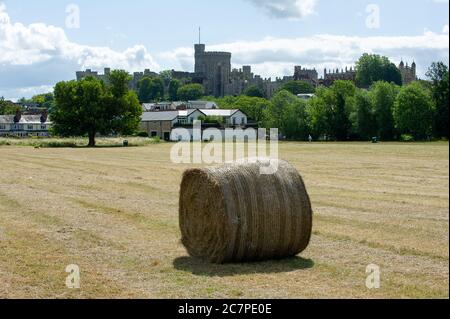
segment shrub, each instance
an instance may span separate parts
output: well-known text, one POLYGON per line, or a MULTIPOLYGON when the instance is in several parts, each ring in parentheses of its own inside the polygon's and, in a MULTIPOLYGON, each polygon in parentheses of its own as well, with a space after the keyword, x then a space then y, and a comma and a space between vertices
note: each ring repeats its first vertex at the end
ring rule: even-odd
POLYGON ((150 135, 146 132, 143 131, 136 134, 138 135, 136 136, 141 137, 148 138, 149 136, 150 135))
POLYGON ((402 142, 411 142, 415 141, 414 137, 411 135, 408 134, 404 134, 400 136, 402 137, 400 138, 402 142))

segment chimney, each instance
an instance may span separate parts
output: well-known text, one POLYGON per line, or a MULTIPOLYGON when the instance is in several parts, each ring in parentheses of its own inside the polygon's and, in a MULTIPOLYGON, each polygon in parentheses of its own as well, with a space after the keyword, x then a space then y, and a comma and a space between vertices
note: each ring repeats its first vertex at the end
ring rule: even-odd
POLYGON ((18 109, 17 108, 16 113, 14 117, 14 123, 19 123, 21 119, 22 115, 22 113, 20 109, 18 109))
POLYGON ((41 117, 40 118, 41 123, 44 124, 46 121, 47 123, 48 115, 48 111, 46 110, 45 109, 42 113, 41 117))

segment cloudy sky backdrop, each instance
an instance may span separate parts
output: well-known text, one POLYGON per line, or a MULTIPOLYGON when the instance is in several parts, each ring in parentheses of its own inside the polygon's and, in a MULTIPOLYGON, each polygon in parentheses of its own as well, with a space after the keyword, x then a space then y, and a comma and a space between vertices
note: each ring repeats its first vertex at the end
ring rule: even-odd
POLYGON ((396 64, 402 59, 410 63, 415 59, 419 68, 419 75, 423 77, 430 62, 438 60, 449 61, 449 35, 448 0, 234 0, 222 1, 198 0, 192 1, 178 0, 152 1, 144 0, 122 1, 98 0, 94 1, 82 0, 71 1, 51 0, 32 1, 26 0, 0 0, 0 95, 10 100, 50 91, 57 81, 74 79, 76 70, 88 68, 101 71, 106 66, 126 69, 131 72, 149 68, 155 71, 170 69, 193 71, 193 43, 198 41, 198 27, 202 26, 202 42, 207 43, 207 50, 225 50, 233 53, 232 63, 235 68, 249 63, 255 72, 265 77, 292 75, 294 65, 317 68, 321 74, 324 68, 342 68, 353 65, 362 53, 367 52, 388 55, 396 64))

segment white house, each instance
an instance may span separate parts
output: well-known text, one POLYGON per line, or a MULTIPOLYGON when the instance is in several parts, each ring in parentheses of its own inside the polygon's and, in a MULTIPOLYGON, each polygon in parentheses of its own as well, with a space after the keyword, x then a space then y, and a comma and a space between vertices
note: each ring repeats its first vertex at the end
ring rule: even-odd
POLYGON ((0 136, 6 137, 4 136, 27 137, 31 136, 48 137, 49 135, 49 131, 52 124, 49 120, 46 111, 41 115, 23 115, 19 112, 15 115, 0 115, 0 136))
MULTIPOLYGON (((182 134, 172 134, 175 129, 187 129, 190 133, 189 140, 192 136, 192 130, 194 122, 199 120, 203 120, 202 129, 213 127, 223 131, 227 128, 235 127, 242 128, 246 128, 249 123, 248 116, 240 110, 204 109, 186 109, 188 110, 168 111, 144 112, 141 118, 141 123, 140 128, 152 137, 159 137, 162 139, 176 141, 180 140, 182 134), (215 123, 205 123, 204 118, 209 118, 221 118, 222 120, 215 123)), ((187 138, 185 137, 181 138, 185 140, 187 138)))

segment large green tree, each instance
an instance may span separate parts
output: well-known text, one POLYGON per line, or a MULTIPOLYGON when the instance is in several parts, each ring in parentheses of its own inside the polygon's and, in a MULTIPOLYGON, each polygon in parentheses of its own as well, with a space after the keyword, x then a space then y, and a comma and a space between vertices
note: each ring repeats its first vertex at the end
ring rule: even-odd
POLYGON ((355 129, 357 135, 359 139, 364 140, 368 140, 377 134, 377 129, 375 117, 373 110, 372 100, 368 92, 363 90, 359 90, 355 97, 355 106, 356 110, 355 129))
POLYGON ((373 101, 375 116, 376 121, 378 130, 377 134, 380 139, 385 140, 391 140, 395 139, 396 135, 395 125, 393 117, 393 113, 394 105, 399 89, 399 87, 393 84, 385 82, 376 82, 372 87, 371 93, 373 101))
POLYGON ((173 79, 171 79, 168 88, 168 96, 170 101, 174 101, 178 100, 178 90, 181 86, 181 82, 179 80, 173 79))
POLYGON ((96 143, 96 135, 99 133, 104 135, 115 134, 131 134, 138 128, 142 112, 142 108, 136 95, 136 93, 128 89, 128 83, 131 78, 125 71, 112 71, 110 77, 108 86, 101 81, 91 77, 79 81, 59 82, 55 87, 54 93, 55 97, 55 105, 52 109, 50 115, 53 125, 53 129, 56 134, 63 136, 82 136, 87 135, 89 138, 89 146, 94 147, 96 143))
POLYGON ((427 73, 427 77, 431 79, 432 83, 432 94, 436 109, 434 123, 435 121, 435 135, 438 137, 444 137, 449 138, 449 71, 448 66, 441 62, 436 62, 432 64, 427 73))
POLYGON ((315 90, 314 86, 309 83, 305 81, 289 81, 285 83, 280 87, 280 90, 285 90, 295 95, 302 94, 311 94, 315 92, 315 90))
POLYGON ((160 78, 143 77, 138 83, 138 96, 141 103, 146 103, 154 101, 158 101, 164 99, 164 81, 160 78))
POLYGON ((306 109, 306 102, 297 98, 295 95, 286 90, 281 90, 274 95, 268 108, 265 108, 266 126, 270 128, 278 128, 285 137, 292 140, 305 140, 310 132, 308 116, 306 109))
POLYGON ((333 95, 333 100, 331 104, 331 110, 330 125, 334 138, 340 141, 344 141, 348 139, 350 135, 351 126, 350 115, 352 113, 354 104, 354 97, 356 90, 354 84, 350 81, 335 81, 331 87, 333 95))
POLYGON ((255 85, 251 85, 253 86, 250 86, 245 90, 244 95, 248 96, 249 97, 255 97, 262 98, 264 97, 264 93, 261 89, 261 88, 255 85))
POLYGON ((374 54, 364 54, 357 63, 357 68, 356 81, 358 86, 368 88, 374 83, 378 81, 384 81, 390 83, 394 83, 398 85, 402 85, 402 77, 400 72, 398 69, 387 57, 374 54))
POLYGON ((423 86, 418 83, 413 83, 402 88, 397 96, 393 113, 397 129, 402 134, 407 134, 411 135, 418 140, 427 138, 432 135, 434 107, 430 93, 423 86))
POLYGON ((197 100, 203 96, 204 94, 204 89, 202 85, 198 84, 188 84, 179 88, 177 93, 178 97, 181 101, 188 101, 197 100))
POLYGON ((16 104, 15 104, 10 101, 7 101, 3 98, 5 97, 0 97, 0 115, 12 115, 16 114, 17 111, 21 109, 21 107, 16 104))
POLYGON ((307 109, 309 117, 311 130, 314 137, 317 138, 325 137, 326 139, 343 140, 348 140, 351 134, 352 124, 351 126, 350 116, 354 111, 354 99, 356 88, 351 81, 337 81, 329 88, 319 88, 316 92, 316 97, 309 101, 307 109))

